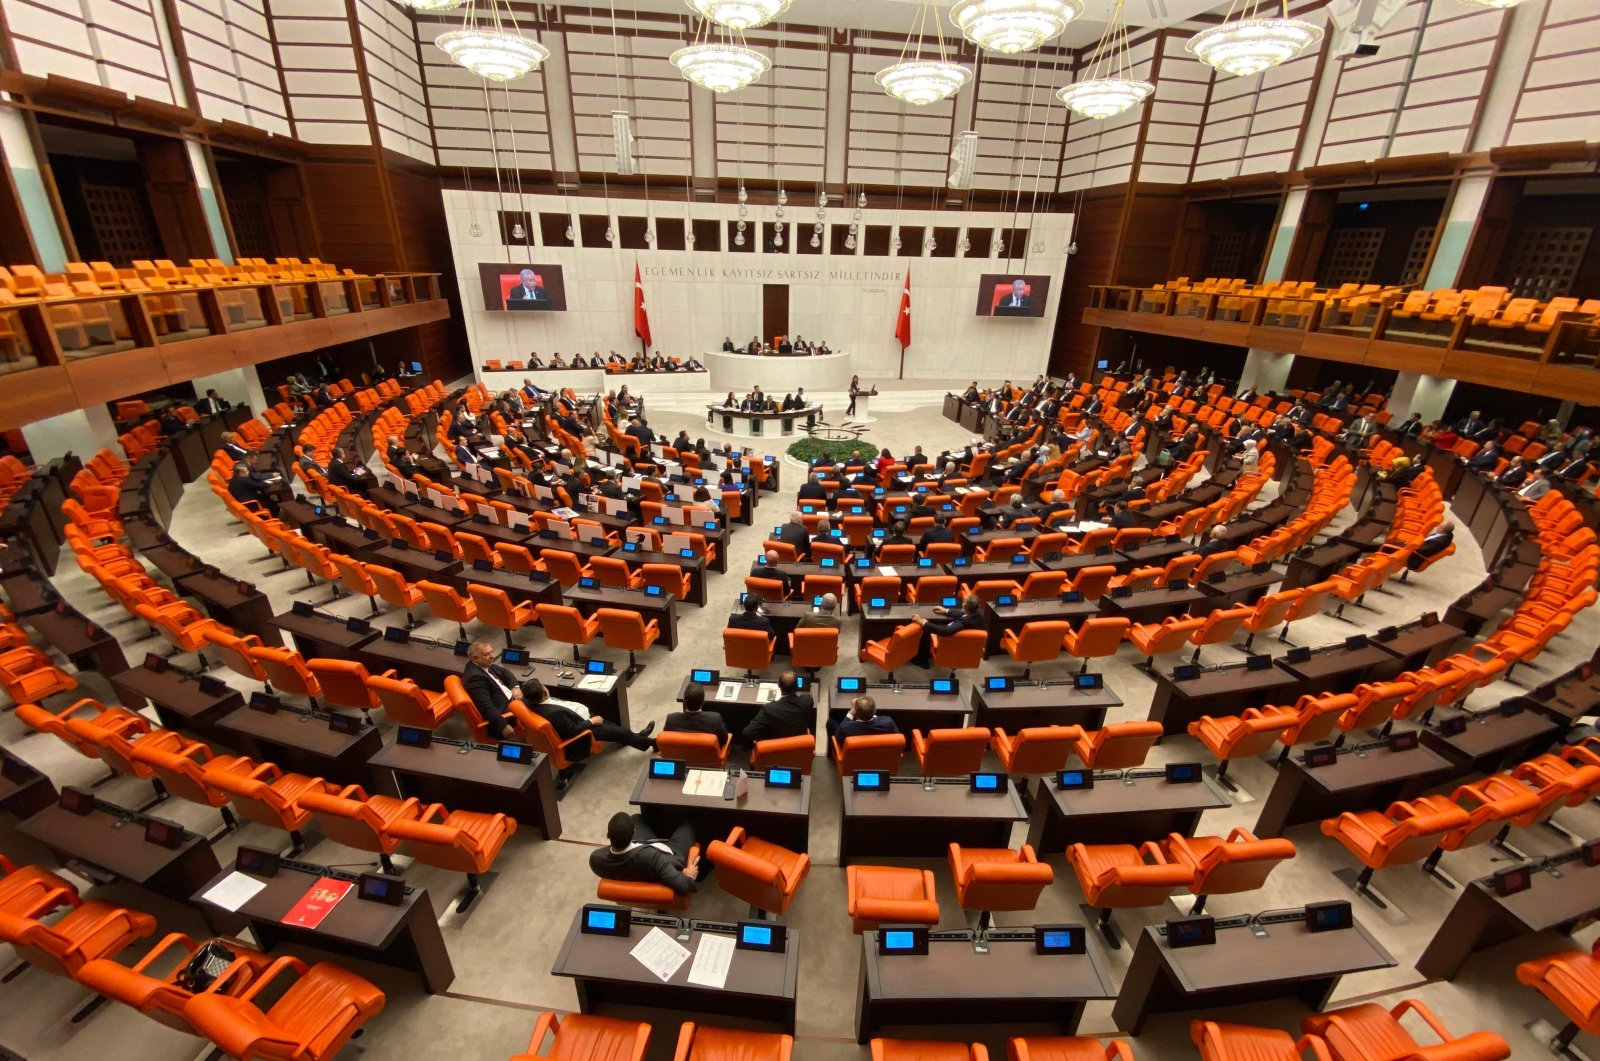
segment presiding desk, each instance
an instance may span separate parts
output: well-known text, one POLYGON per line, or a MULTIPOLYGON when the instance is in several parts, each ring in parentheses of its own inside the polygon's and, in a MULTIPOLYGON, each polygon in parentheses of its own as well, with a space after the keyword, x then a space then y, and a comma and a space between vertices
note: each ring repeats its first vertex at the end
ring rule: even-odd
POLYGON ((656 923, 666 923, 661 931, 675 935, 675 919, 634 914, 628 937, 580 933, 581 910, 574 918, 550 974, 573 978, 580 1013, 596 1013, 608 1007, 645 1008, 664 1010, 676 1020, 689 1013, 764 1022, 792 1035, 796 1025, 796 1000, 801 932, 790 926, 784 954, 735 949, 723 988, 697 986, 687 981, 700 940, 710 933, 733 934, 735 925, 691 920, 689 938, 679 942, 692 953, 664 983, 629 953, 656 923))
POLYGON ((1253 831, 1258 838, 1279 837, 1290 827, 1333 817, 1345 811, 1385 808, 1394 801, 1413 798, 1442 782, 1454 764, 1422 743, 1406 751, 1390 751, 1384 743, 1368 749, 1347 745, 1330 765, 1308 769, 1297 751, 1280 767, 1253 831))
POLYGON ((1024 728, 1055 725, 1078 725, 1088 729, 1102 728, 1108 709, 1122 706, 1123 701, 1106 686, 1096 689, 1078 689, 1073 678, 1053 681, 1015 681, 1010 691, 985 689, 982 679, 973 685, 970 697, 974 715, 971 725, 1005 729, 1010 735, 1024 728))
POLYGON ((20 833, 49 847, 64 862, 71 860, 87 864, 152 893, 170 899, 184 902, 195 888, 219 872, 219 862, 206 836, 182 829, 182 842, 174 849, 145 840, 145 823, 150 817, 96 799, 96 808, 81 816, 53 803, 17 825, 20 833))
POLYGON ((721 405, 707 405, 709 426, 718 427, 725 433, 741 437, 760 438, 772 435, 794 436, 797 423, 809 433, 809 428, 823 413, 822 404, 812 404, 798 410, 760 411, 745 411, 721 405))
POLYGON ((1093 941, 1085 954, 1036 954, 1031 930, 991 930, 988 954, 975 952, 970 932, 947 932, 929 940, 927 955, 878 955, 878 931, 863 932, 856 1018, 857 1043, 866 1043, 886 1026, 968 1025, 978 1023, 1058 1025, 1062 1035, 1076 1035, 1086 1002, 1114 999, 1117 992, 1093 941))
POLYGON ((381 792, 399 798, 416 798, 424 803, 439 803, 452 810, 464 810, 487 814, 505 813, 522 825, 540 828, 548 841, 558 839, 562 832, 553 770, 548 756, 534 751, 531 763, 500 762, 495 751, 499 746, 436 738, 426 748, 390 743, 374 754, 368 763, 381 792))
POLYGON ((1209 1013, 1221 1007, 1258 1003, 1273 998, 1298 998, 1312 1013, 1323 1010, 1345 974, 1392 967, 1399 964, 1358 920, 1351 928, 1310 934, 1301 919, 1262 926, 1217 926, 1215 944, 1172 949, 1156 926, 1145 927, 1138 940, 1113 1013, 1113 1024, 1127 1034, 1138 1035, 1152 1014, 1203 1011, 1209 1013))
POLYGON ((309 863, 284 860, 271 878, 250 875, 267 885, 233 912, 205 898, 205 893, 236 871, 232 867, 215 875, 188 898, 197 907, 211 931, 218 935, 235 935, 247 928, 262 949, 270 953, 287 944, 396 967, 417 973, 425 991, 434 994, 446 991, 456 976, 427 889, 408 886, 399 905, 360 899, 354 887, 313 930, 282 924, 282 919, 323 876, 336 876, 354 881, 355 877, 309 863))
POLYGON ((697 841, 704 845, 715 839, 725 839, 734 826, 744 826, 753 835, 797 852, 808 852, 809 816, 811 800, 811 777, 805 776, 799 789, 766 787, 764 770, 748 770, 749 784, 745 799, 725 799, 721 794, 702 796, 684 794, 684 782, 650 778, 648 762, 642 768, 629 800, 655 829, 665 836, 685 821, 692 825, 697 841))
POLYGON ((1580 859, 1574 858, 1554 866, 1542 865, 1532 874, 1530 888, 1506 897, 1497 896, 1488 877, 1467 883, 1416 964, 1417 970, 1428 979, 1452 980, 1473 954, 1513 939, 1553 929, 1568 935, 1575 924, 1600 914, 1600 867, 1586 867, 1580 859))
POLYGON ((1028 818, 1019 794, 1007 778, 1004 792, 979 794, 971 792, 967 778, 926 779, 919 777, 895 777, 886 791, 855 791, 851 779, 844 779, 839 861, 841 867, 861 858, 894 857, 945 857, 950 843, 977 848, 1009 848, 1014 824, 1028 818))
POLYGON ((1198 782, 1174 784, 1166 781, 1164 771, 1150 768, 1151 776, 1129 776, 1140 772, 1097 774, 1094 788, 1061 791, 1053 778, 1040 778, 1035 788, 1027 841, 1039 855, 1062 852, 1073 843, 1100 844, 1131 844, 1164 839, 1172 832, 1194 837, 1203 812, 1230 806, 1232 802, 1210 777, 1202 776, 1198 782))

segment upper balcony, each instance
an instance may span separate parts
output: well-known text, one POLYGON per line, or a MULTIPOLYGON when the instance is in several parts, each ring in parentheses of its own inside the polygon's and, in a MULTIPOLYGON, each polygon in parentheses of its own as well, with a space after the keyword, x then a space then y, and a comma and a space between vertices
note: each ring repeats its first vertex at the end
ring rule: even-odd
POLYGON ((142 262, 120 271, 105 263, 72 263, 63 274, 45 274, 29 267, 13 267, 0 280, 0 429, 216 373, 450 317, 435 273, 391 273, 372 276, 340 273, 325 264, 250 260, 234 266, 196 261, 183 268, 168 262, 142 262))
POLYGON ((1595 404, 1600 395, 1600 300, 1555 299, 1542 303, 1532 299, 1508 299, 1504 288, 1481 288, 1475 291, 1409 291, 1399 288, 1316 290, 1308 283, 1283 283, 1252 288, 1243 281, 1218 281, 1200 285, 1094 286, 1084 323, 1241 346, 1456 379, 1595 404))

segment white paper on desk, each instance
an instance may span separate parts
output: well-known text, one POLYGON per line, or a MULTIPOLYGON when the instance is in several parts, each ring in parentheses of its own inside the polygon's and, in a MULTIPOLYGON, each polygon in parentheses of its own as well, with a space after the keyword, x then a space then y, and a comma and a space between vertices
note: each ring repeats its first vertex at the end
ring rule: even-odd
POLYGON ((202 895, 206 900, 231 912, 235 912, 258 893, 266 887, 266 883, 240 872, 234 871, 202 895))
POLYGON ((739 683, 735 681, 721 681, 718 686, 714 699, 719 702, 732 701, 737 701, 739 697, 739 683))
POLYGON ((654 927, 631 949, 630 954, 663 982, 669 981, 691 953, 658 927, 654 927))
POLYGON ((780 692, 777 683, 763 682, 758 685, 756 699, 759 704, 771 703, 779 698, 780 692))
POLYGON ((880 576, 889 577, 897 577, 896 567, 890 566, 879 565, 876 570, 880 576))
POLYGON ((687 772, 682 790, 684 795, 693 796, 722 796, 726 784, 727 776, 725 771, 709 769, 692 769, 687 772))
POLYGON ((576 687, 580 689, 605 693, 610 691, 615 684, 616 676, 612 675, 588 674, 578 681, 576 687))
POLYGON ((734 937, 720 933, 701 933, 688 977, 688 983, 720 990, 725 986, 735 947, 734 937))

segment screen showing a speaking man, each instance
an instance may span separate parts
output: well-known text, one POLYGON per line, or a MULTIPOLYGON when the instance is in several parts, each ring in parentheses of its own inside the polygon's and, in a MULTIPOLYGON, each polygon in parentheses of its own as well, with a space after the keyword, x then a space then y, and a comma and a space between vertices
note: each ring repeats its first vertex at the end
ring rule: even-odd
POLYGON ((1043 315, 1049 281, 1049 276, 1025 275, 1002 275, 988 274, 981 278, 977 314, 998 317, 1038 317, 1043 315))
POLYGON ((503 264, 479 264, 480 280, 484 295, 485 307, 490 310, 521 311, 561 311, 566 309, 564 286, 560 267, 552 265, 507 263, 503 264))

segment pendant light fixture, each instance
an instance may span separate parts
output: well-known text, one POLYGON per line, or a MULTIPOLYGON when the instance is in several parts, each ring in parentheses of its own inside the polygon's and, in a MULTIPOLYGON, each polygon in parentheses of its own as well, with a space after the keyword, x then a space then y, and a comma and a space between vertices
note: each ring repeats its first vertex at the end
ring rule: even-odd
POLYGON ((1103 119, 1119 114, 1142 104, 1154 91, 1154 85, 1147 81, 1133 77, 1124 4, 1125 0, 1116 0, 1104 33, 1091 54, 1087 68, 1089 76, 1057 91, 1056 96, 1071 109, 1086 118, 1103 119))
POLYGON ((936 0, 919 0, 917 11, 897 62, 878 71, 873 80, 889 95, 902 102, 923 106, 949 98, 971 81, 972 70, 949 59, 943 34, 936 0), (926 31, 930 22, 935 32, 935 47, 929 55, 924 55, 926 31))
POLYGON ((436 13, 454 10, 462 6, 467 0, 397 0, 400 6, 424 13, 436 13))
POLYGON ((772 67, 771 61, 762 53, 747 46, 741 30, 722 26, 703 18, 691 44, 672 53, 668 59, 685 79, 700 87, 722 94, 737 91, 755 82, 772 67))
POLYGON ((550 56, 549 49, 521 35, 514 14, 508 5, 502 8, 501 0, 468 0, 461 29, 445 33, 435 39, 435 44, 457 64, 486 79, 503 82, 517 79, 535 69, 550 56))
POLYGON ((788 10, 791 0, 686 0, 688 6, 703 18, 732 29, 741 30, 759 27, 775 19, 788 10))
POLYGON ((1321 41, 1324 34, 1322 27, 1288 16, 1288 0, 1233 0, 1223 23, 1199 32, 1184 46, 1201 61, 1222 73, 1240 77, 1253 76, 1294 58, 1321 41), (1267 13, 1264 17, 1260 12, 1264 5, 1267 13))
POLYGON ((960 0, 951 9, 951 20, 969 41, 989 51, 1010 54, 1033 50, 1060 35, 1071 21, 1082 14, 1082 0, 960 0))

